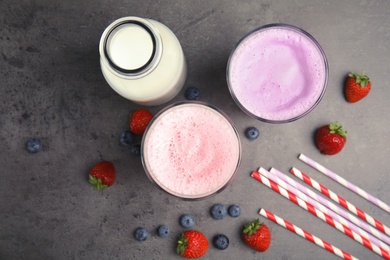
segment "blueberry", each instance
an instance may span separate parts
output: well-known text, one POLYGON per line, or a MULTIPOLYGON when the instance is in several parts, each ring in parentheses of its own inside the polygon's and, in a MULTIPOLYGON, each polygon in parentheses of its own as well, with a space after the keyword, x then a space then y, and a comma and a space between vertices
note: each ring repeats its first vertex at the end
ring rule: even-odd
POLYGON ((254 140, 258 138, 260 134, 259 135, 259 130, 255 127, 248 127, 245 131, 245 136, 250 140, 254 140))
POLYGON ((129 131, 125 131, 120 134, 120 144, 123 145, 127 145, 125 146, 132 144, 134 142, 135 138, 133 134, 129 131))
POLYGON ((189 228, 193 226, 195 224, 195 220, 193 216, 189 214, 183 214, 180 218, 180 225, 185 228, 189 228))
POLYGON ((28 152, 32 153, 36 153, 40 151, 41 151, 42 147, 42 144, 40 140, 39 139, 31 138, 33 139, 29 139, 26 144, 26 149, 27 147, 28 152))
POLYGON ((210 213, 213 218, 219 220, 224 218, 227 214, 227 210, 225 206, 221 204, 216 204, 212 206, 210 210, 210 213))
POLYGON ((191 100, 198 100, 200 97, 200 91, 195 87, 190 87, 186 89, 185 94, 186 99, 191 100))
POLYGON ((130 150, 132 155, 136 157, 140 156, 141 152, 141 146, 138 144, 134 144, 136 145, 132 145, 130 150))
POLYGON ((241 211, 239 206, 237 205, 232 205, 228 208, 228 212, 231 217, 238 217, 240 215, 241 211))
POLYGON ((165 225, 161 225, 160 227, 159 225, 158 231, 158 235, 163 238, 169 237, 168 236, 170 232, 169 227, 165 225))
POLYGON ((229 245, 229 240, 227 236, 222 234, 217 234, 219 235, 214 236, 213 241, 214 246, 218 249, 222 250, 226 249, 229 245))
POLYGON ((144 241, 148 238, 149 234, 147 230, 146 229, 142 227, 138 227, 134 232, 134 236, 136 240, 140 241, 144 241))

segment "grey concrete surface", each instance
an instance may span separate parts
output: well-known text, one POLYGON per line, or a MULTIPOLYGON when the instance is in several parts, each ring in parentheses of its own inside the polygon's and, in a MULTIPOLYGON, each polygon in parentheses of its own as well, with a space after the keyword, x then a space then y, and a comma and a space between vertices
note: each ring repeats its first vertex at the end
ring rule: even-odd
MULTIPOLYGON (((262 206, 361 259, 381 259, 381 257, 251 178, 248 174, 260 166, 278 168, 286 173, 293 166, 298 167, 384 223, 390 226, 390 215, 299 161, 297 155, 304 153, 386 202, 390 203, 389 180, 390 127, 389 85, 390 65, 390 1, 355 1, 257 1, 185 0, 181 1, 87 0, 78 1, 38 0, 0 0, 0 7, 0 207, 0 259, 181 259, 174 251, 176 238, 183 230, 177 222, 182 213, 193 213, 196 218, 196 229, 203 231, 210 241, 216 233, 225 233, 230 239, 229 249, 221 251, 211 247, 204 259, 340 259, 257 214, 262 206), (206 200, 188 202, 174 198, 162 192, 149 182, 143 170, 140 158, 131 156, 128 148, 119 145, 119 134, 127 129, 129 113, 140 106, 121 98, 107 85, 100 71, 98 45, 101 33, 115 19, 131 15, 154 19, 166 24, 178 36, 185 53, 189 68, 186 86, 197 86, 203 94, 202 99, 224 110, 233 120, 242 138, 243 152, 242 163, 234 180, 223 192, 206 200), (244 114, 234 103, 229 93, 225 78, 227 59, 235 43, 247 32, 261 25, 277 22, 289 23, 308 31, 320 42, 328 58, 330 70, 328 88, 322 102, 309 115, 293 123, 276 125, 255 121, 244 114), (314 128, 332 121, 341 122, 349 133, 347 145, 340 154, 333 156, 320 155, 313 142, 314 128), (258 217, 271 228, 272 244, 266 253, 258 253, 245 246, 238 235, 244 222, 258 217), (373 88, 368 97, 359 103, 351 104, 345 101, 342 90, 346 72, 363 70, 372 77, 373 88), (112 160, 117 170, 117 182, 104 192, 97 192, 87 182, 88 170, 99 160, 112 160), (208 213, 210 207, 216 202, 228 205, 235 203, 241 205, 242 215, 236 219, 228 217, 219 221, 213 220, 208 213), (25 150, 25 142, 32 137, 41 138, 44 147, 42 152, 32 155, 25 150), (243 132, 247 126, 258 126, 262 136, 252 143, 245 139, 243 132), (147 228, 151 235, 147 241, 140 243, 133 238, 133 230, 139 226, 147 228), (171 235, 163 240, 156 235, 156 229, 162 223, 171 227, 171 235)), ((183 91, 170 103, 185 99, 183 91)), ((163 105, 149 108, 155 114, 163 105)))

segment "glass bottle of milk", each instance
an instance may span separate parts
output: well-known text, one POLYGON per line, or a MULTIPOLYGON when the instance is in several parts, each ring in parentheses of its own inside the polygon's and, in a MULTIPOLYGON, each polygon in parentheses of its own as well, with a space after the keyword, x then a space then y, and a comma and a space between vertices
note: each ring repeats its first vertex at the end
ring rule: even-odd
POLYGON ((154 20, 131 16, 121 18, 113 22, 106 28, 101 37, 99 46, 101 70, 108 84, 121 96, 141 105, 150 106, 155 106, 168 102, 178 94, 182 88, 186 79, 187 69, 184 54, 180 44, 173 32, 163 24, 154 20))

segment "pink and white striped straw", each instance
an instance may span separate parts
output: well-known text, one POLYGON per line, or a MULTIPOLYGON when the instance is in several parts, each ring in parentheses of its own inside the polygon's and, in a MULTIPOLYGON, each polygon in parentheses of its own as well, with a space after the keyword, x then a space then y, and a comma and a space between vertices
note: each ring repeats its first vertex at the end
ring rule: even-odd
POLYGON ((263 176, 258 172, 254 171, 251 175, 252 177, 286 198, 292 202, 316 216, 320 219, 352 238, 374 252, 386 259, 390 260, 390 253, 374 244, 368 239, 363 237, 352 230, 348 227, 334 220, 331 216, 316 209, 312 204, 308 203, 297 197, 297 196, 281 187, 271 180, 263 176))
MULTIPOLYGON (((290 171, 291 173, 323 194, 358 216, 362 219, 366 221, 384 233, 390 236, 390 228, 385 225, 381 222, 371 216, 349 202, 342 197, 338 195, 313 179, 306 174, 294 167, 290 171)), ((387 243, 390 244, 390 237, 379 234, 378 238, 380 238, 387 243)), ((369 232, 371 231, 376 232, 370 228, 369 232)))
POLYGON ((302 229, 291 223, 286 220, 285 220, 262 208, 259 213, 259 214, 276 223, 290 231, 323 248, 332 253, 344 259, 351 260, 357 260, 357 258, 346 252, 321 239, 302 229))
POLYGON ((390 206, 384 202, 363 190, 335 173, 308 157, 303 154, 299 154, 299 159, 315 169, 339 183, 372 203, 381 208, 389 213, 390 213, 390 206))
POLYGON ((338 206, 312 191, 274 168, 271 169, 270 173, 263 168, 259 168, 259 173, 275 182, 280 186, 296 195, 301 199, 311 204, 320 211, 329 215, 335 220, 346 226, 363 237, 367 238, 370 242, 387 251, 390 252, 390 246, 385 243, 390 243, 390 238, 386 236, 362 220, 359 219, 338 206), (385 239, 383 242, 377 238, 385 239))

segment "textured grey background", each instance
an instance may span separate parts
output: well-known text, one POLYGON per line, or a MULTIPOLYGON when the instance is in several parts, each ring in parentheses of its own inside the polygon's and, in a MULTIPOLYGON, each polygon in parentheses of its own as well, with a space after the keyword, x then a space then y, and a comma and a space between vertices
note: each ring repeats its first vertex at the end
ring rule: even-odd
MULTIPOLYGON (((181 213, 193 213, 197 219, 195 228, 204 232, 209 239, 219 232, 229 235, 231 245, 226 251, 219 251, 211 246, 204 259, 337 259, 339 258, 258 215, 260 207, 266 208, 361 259, 382 259, 371 251, 249 177, 250 172, 258 167, 276 167, 285 172, 295 165, 386 224, 390 226, 390 215, 300 162, 297 158, 299 153, 305 153, 386 202, 390 202, 388 170, 389 161, 390 121, 389 91, 390 35, 389 1, 235 1, 207 0, 197 1, 71 0, 67 1, 49 0, 0 0, 0 207, 0 259, 180 259, 174 251, 176 237, 183 230, 177 222, 181 213), (120 97, 107 85, 100 71, 98 45, 101 33, 116 18, 132 15, 158 20, 170 27, 182 44, 188 63, 187 86, 195 85, 203 92, 202 100, 221 108, 232 118, 242 138, 243 158, 237 176, 227 189, 210 199, 193 202, 181 201, 162 192, 150 183, 145 175, 139 158, 130 157, 129 149, 118 144, 119 134, 126 129, 130 112, 138 106, 120 97), (320 42, 328 58, 330 69, 328 89, 320 105, 304 118, 292 123, 281 125, 266 124, 249 118, 234 103, 228 91, 225 76, 227 59, 235 43, 247 32, 261 25, 276 22, 289 23, 308 31, 320 42), (341 153, 332 157, 321 155, 315 147, 312 139, 314 128, 332 121, 340 121, 349 132, 348 143, 341 153), (266 253, 256 253, 241 242, 239 232, 244 222, 258 217, 270 226, 273 238, 271 246, 266 253), (363 70, 372 77, 373 89, 367 98, 356 104, 346 103, 341 89, 347 72, 363 70), (88 171, 97 161, 111 160, 117 168, 117 182, 106 191, 96 192, 87 182, 88 171), (227 205, 238 203, 242 209, 242 215, 237 219, 212 220, 208 213, 210 206, 217 202, 227 205), (25 142, 32 137, 42 138, 44 150, 36 155, 25 151, 25 142), (152 234, 143 244, 134 240, 132 234, 137 226, 145 226, 152 234), (242 135, 245 128, 254 125, 260 129, 261 137, 252 143, 242 135), (160 223, 171 226, 172 235, 165 239, 157 237, 155 231, 160 223)), ((184 99, 183 90, 172 102, 184 99)), ((155 113, 165 106, 150 108, 155 113)))

